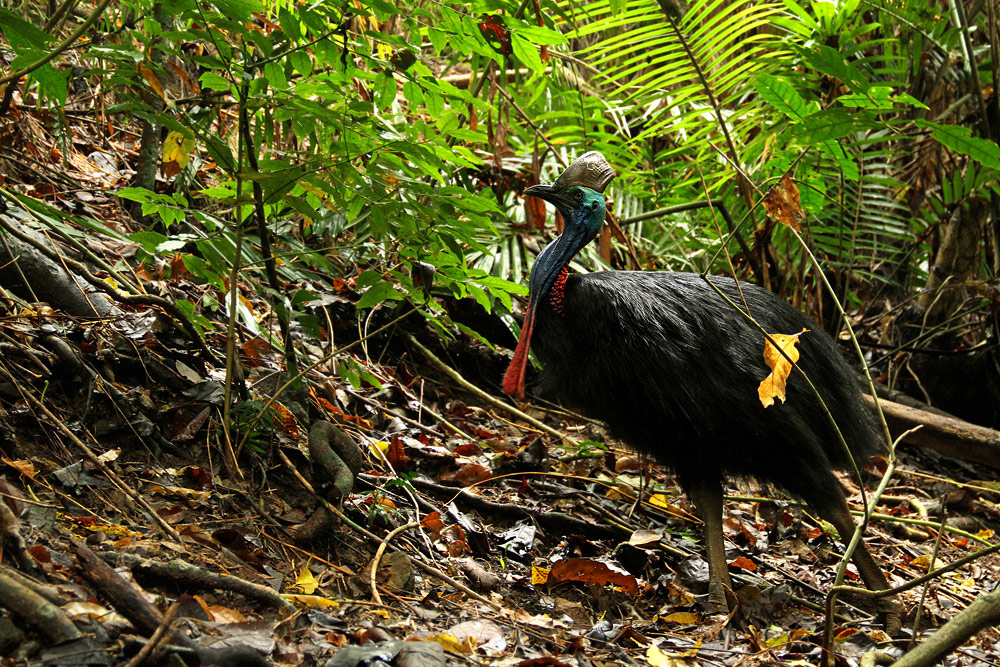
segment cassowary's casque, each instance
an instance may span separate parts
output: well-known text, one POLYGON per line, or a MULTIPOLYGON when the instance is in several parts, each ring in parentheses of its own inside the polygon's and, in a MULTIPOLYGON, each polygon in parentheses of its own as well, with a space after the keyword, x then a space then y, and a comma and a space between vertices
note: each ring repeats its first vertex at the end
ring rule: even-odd
MULTIPOLYGON (((534 349, 543 367, 543 385, 566 404, 607 423, 618 438, 672 468, 704 520, 710 573, 709 602, 722 611, 727 608, 726 589, 732 587, 725 556, 721 517, 724 479, 751 478, 801 497, 847 540, 855 528, 841 486, 831 470, 848 468, 851 464, 825 412, 802 378, 791 373, 786 402, 765 409, 758 399, 757 386, 769 372, 763 362, 764 335, 695 273, 615 271, 569 275, 568 263, 599 231, 605 219, 604 190, 615 174, 601 153, 589 152, 579 158, 551 185, 534 185, 524 192, 552 203, 564 217, 564 231, 537 256, 530 273, 529 300, 520 339, 503 384, 505 392, 522 397, 529 346, 534 349)), ((835 342, 815 323, 765 289, 726 278, 708 278, 736 304, 744 304, 767 332, 793 334, 808 328, 799 341, 800 367, 814 383, 859 464, 883 449, 879 428, 835 342)), ((862 543, 853 556, 867 587, 878 590, 889 588, 884 575, 862 543)), ((898 612, 892 600, 881 604, 888 626, 898 625, 898 612)))

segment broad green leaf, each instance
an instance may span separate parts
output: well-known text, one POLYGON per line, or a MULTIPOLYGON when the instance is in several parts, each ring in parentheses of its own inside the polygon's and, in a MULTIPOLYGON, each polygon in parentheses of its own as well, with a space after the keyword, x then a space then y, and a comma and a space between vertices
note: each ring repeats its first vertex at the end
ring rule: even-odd
POLYGON ((390 283, 386 282, 378 282, 364 292, 357 304, 358 309, 370 308, 387 300, 403 300, 404 296, 397 288, 390 283))
POLYGON ((754 79, 754 85, 761 97, 773 107, 794 120, 799 120, 807 114, 807 105, 801 96, 789 83, 770 74, 762 73, 754 79))
POLYGON ((538 48, 518 32, 516 31, 511 33, 511 40, 514 53, 519 60, 527 67, 537 74, 545 70, 545 66, 541 59, 538 48))
MULTIPOLYGON (((850 88, 854 92, 864 95, 868 92, 870 85, 867 79, 855 65, 846 60, 841 52, 828 46, 821 45, 814 51, 806 51, 805 56, 808 61, 816 70, 839 80, 850 88)), ((814 3, 821 5, 826 3, 814 3)))
POLYGON ((227 91, 231 90, 232 85, 227 79, 220 75, 213 72, 204 72, 199 78, 202 87, 210 90, 227 91))
POLYGON ((0 27, 12 48, 19 52, 24 48, 39 49, 45 49, 52 37, 4 8, 0 8, 0 27))
POLYGON ((558 31, 542 26, 537 26, 526 25, 517 27, 517 32, 535 44, 542 45, 560 45, 566 42, 565 36, 558 31))
POLYGON ((288 58, 294 70, 306 77, 310 75, 312 71, 312 60, 306 52, 301 50, 295 50, 290 53, 288 58))
POLYGON ((291 12, 285 7, 281 7, 278 12, 278 19, 284 33, 291 40, 298 40, 302 38, 302 27, 297 16, 291 12))
POLYGON ((846 136, 857 130, 858 121, 850 114, 841 109, 826 109, 811 114, 803 119, 797 129, 798 134, 805 143, 816 143, 836 139, 846 136))
POLYGON ((954 151, 968 156, 985 166, 994 169, 1000 169, 1000 147, 995 142, 971 136, 971 132, 969 128, 950 125, 944 125, 926 121, 917 121, 918 126, 930 129, 932 137, 946 147, 954 151))
POLYGON ((67 87, 67 77, 70 71, 61 72, 52 67, 50 64, 46 64, 32 72, 31 77, 38 81, 40 87, 47 95, 57 102, 60 107, 65 104, 68 92, 67 87))
POLYGON ((264 69, 264 74, 270 86, 277 90, 284 90, 287 86, 287 79, 285 75, 283 66, 280 62, 272 61, 265 64, 264 69))
POLYGON ((162 234, 154 231, 140 231, 128 236, 129 239, 140 244, 146 252, 151 255, 155 255, 159 246, 169 239, 162 234))

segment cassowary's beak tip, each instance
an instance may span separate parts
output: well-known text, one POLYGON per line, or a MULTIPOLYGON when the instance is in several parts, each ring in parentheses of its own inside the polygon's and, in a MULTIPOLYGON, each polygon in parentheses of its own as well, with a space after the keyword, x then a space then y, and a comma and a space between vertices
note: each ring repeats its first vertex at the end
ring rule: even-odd
POLYGON ((552 193, 554 190, 553 186, 548 184, 537 184, 528 187, 522 192, 526 196, 532 196, 542 198, 546 198, 546 195, 552 193))
POLYGON ((561 187, 551 184, 537 184, 527 188, 522 192, 526 196, 540 198, 558 208, 572 203, 566 198, 565 190, 561 187))

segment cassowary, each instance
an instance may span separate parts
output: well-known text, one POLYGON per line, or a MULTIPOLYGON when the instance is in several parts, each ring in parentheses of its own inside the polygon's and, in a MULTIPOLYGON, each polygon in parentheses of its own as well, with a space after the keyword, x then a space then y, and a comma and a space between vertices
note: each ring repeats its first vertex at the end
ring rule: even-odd
MULTIPOLYGON (((565 404, 606 423, 619 439, 672 468, 703 519, 709 567, 709 604, 722 611, 727 609, 726 593, 732 586, 725 555, 722 522, 723 483, 728 479, 752 479, 802 498, 846 540, 855 528, 842 488, 832 470, 850 468, 850 462, 824 410, 803 379, 792 372, 785 403, 764 408, 756 390, 768 371, 763 361, 764 335, 696 273, 613 271, 570 275, 567 264, 599 231, 605 219, 604 190, 615 174, 601 153, 589 152, 573 162, 554 184, 529 186, 524 194, 544 199, 560 210, 565 230, 538 255, 530 272, 528 304, 518 345, 503 384, 505 392, 522 398, 529 346, 534 349, 543 367, 542 385, 565 404)), ((725 278, 708 277, 733 303, 744 306, 768 333, 794 334, 809 329, 800 339, 798 365, 815 385, 859 465, 883 448, 880 430, 835 342, 813 321, 763 288, 725 278)), ((862 542, 853 557, 866 586, 876 591, 889 588, 886 578, 862 542)), ((879 608, 889 626, 898 626, 899 613, 893 600, 883 600, 879 608)))

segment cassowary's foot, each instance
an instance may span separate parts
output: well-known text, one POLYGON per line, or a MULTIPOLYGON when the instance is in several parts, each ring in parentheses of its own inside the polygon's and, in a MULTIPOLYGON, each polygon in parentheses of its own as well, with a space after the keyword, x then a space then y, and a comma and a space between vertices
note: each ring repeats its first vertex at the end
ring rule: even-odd
POLYGON ((707 605, 712 612, 716 613, 725 614, 729 614, 729 607, 725 590, 720 587, 715 589, 710 589, 707 605))
POLYGON ((722 578, 710 577, 709 582, 709 592, 707 602, 708 608, 715 613, 723 614, 727 614, 738 605, 738 601, 731 587, 731 582, 722 580, 722 578))
POLYGON ((887 634, 892 637, 898 637, 901 631, 902 617, 902 607, 900 602, 892 596, 888 598, 881 598, 876 600, 877 621, 884 627, 887 634))

